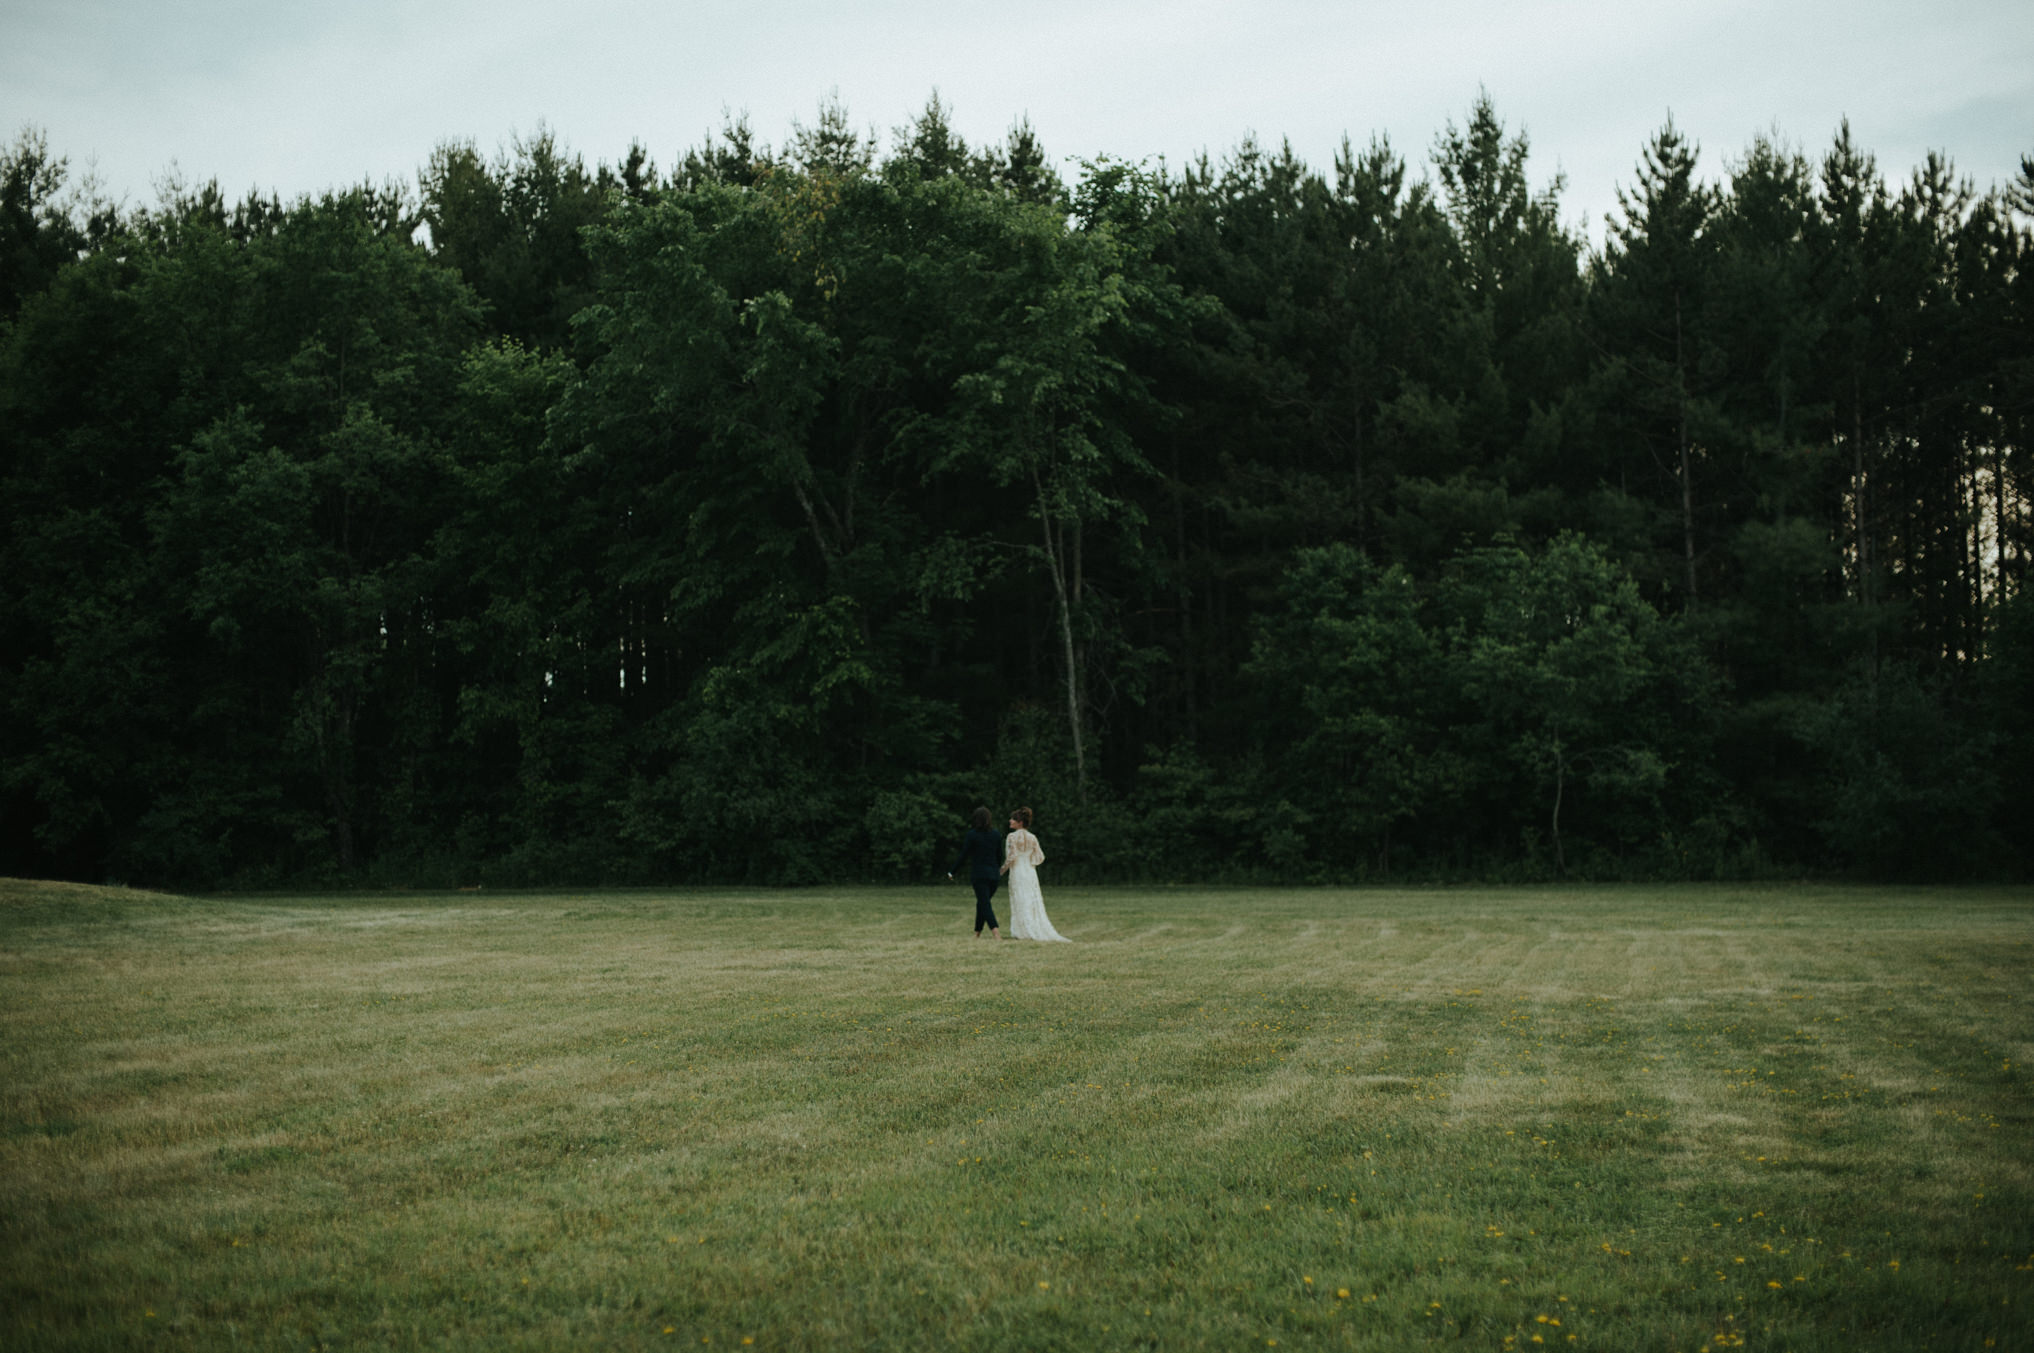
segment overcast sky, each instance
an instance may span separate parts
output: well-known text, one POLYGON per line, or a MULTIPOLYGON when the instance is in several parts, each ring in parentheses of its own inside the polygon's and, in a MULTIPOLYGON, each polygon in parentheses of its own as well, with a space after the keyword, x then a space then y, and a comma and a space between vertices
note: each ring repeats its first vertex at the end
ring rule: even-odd
POLYGON ((1903 179, 1930 149, 1944 149, 1981 186, 2009 179, 2034 144, 2034 0, 1435 0, 1263 0, 1251 4, 1184 0, 576 0, 0 0, 0 137, 36 125, 76 171, 91 166, 113 196, 148 203, 173 162, 190 183, 216 178, 231 197, 255 187, 289 196, 366 179, 410 181, 438 142, 468 138, 489 152, 543 124, 589 160, 618 161, 634 138, 664 167, 733 112, 746 112, 761 139, 776 144, 831 91, 886 144, 937 88, 970 143, 999 139, 1026 114, 1054 157, 1218 157, 1250 132, 1327 170, 1345 132, 1359 147, 1380 132, 1422 166, 1436 134, 1487 89, 1508 126, 1529 133, 1536 179, 1566 173, 1563 216, 1597 236, 1647 137, 1670 116, 1701 145, 1703 170, 1713 178, 1761 131, 1818 155, 1845 116, 1890 179, 1903 179))

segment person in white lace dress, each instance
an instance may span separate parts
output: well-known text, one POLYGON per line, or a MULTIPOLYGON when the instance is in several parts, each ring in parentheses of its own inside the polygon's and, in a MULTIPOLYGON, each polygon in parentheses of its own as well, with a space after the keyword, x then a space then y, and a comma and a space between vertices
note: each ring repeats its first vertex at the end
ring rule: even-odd
POLYGON ((1009 819, 1010 833, 1005 840, 1005 859, 1001 870, 1007 874, 1011 912, 1009 933, 1013 938, 1046 941, 1067 942, 1067 938, 1056 931, 1048 918, 1035 868, 1045 860, 1037 838, 1028 830, 1034 817, 1029 807, 1018 809, 1009 819))

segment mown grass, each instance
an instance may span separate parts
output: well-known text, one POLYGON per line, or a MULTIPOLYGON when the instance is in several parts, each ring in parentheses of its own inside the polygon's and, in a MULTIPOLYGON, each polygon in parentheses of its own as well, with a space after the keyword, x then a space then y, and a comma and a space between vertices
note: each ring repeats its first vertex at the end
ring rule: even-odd
POLYGON ((1049 890, 1065 947, 971 940, 965 890, 178 898, 37 884, 0 886, 0 1348, 1408 1348, 1671 1350, 2028 1347, 2034 1328, 2033 896, 2019 891, 1696 888, 1390 891, 1049 890))

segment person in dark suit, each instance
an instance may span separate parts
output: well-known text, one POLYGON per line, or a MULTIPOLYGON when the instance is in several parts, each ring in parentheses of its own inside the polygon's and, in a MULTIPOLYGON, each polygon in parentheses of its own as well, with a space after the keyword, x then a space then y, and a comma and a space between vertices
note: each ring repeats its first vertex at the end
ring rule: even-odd
POLYGON ((963 841, 960 852, 947 873, 951 880, 965 864, 976 895, 975 935, 979 939, 985 924, 992 938, 1003 938, 993 907, 993 898, 1002 880, 1003 843, 993 829, 991 811, 986 806, 977 808, 972 816, 972 825, 963 841))

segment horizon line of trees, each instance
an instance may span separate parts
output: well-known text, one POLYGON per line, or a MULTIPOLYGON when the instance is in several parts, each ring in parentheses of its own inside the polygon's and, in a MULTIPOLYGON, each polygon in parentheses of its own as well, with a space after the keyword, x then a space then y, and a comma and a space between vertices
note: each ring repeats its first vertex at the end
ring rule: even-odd
POLYGON ((1174 170, 1100 159, 1066 183, 1023 121, 1001 145, 968 146, 936 96, 886 150, 831 101, 775 151, 737 120, 663 172, 641 150, 590 167, 544 132, 494 155, 446 142, 407 187, 228 201, 212 183, 136 210, 95 203, 32 131, 0 160, 0 872, 191 886, 902 879, 928 876, 976 803, 1034 806, 1063 879, 2026 878, 2034 864, 2034 601, 2028 600, 2034 393, 2034 155, 2011 184, 1980 192, 1938 155, 1892 186, 1844 128, 1817 159, 1759 138, 1712 183, 1671 121, 1646 142, 1599 248, 1572 231, 1486 96, 1436 138, 1425 177, 1383 139, 1319 169, 1252 141, 1174 170))

